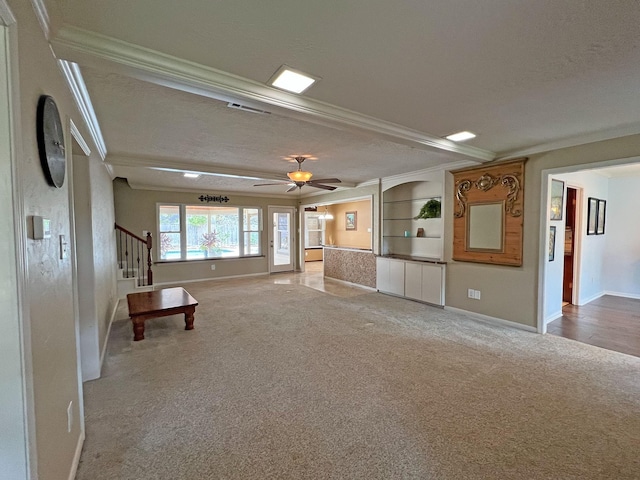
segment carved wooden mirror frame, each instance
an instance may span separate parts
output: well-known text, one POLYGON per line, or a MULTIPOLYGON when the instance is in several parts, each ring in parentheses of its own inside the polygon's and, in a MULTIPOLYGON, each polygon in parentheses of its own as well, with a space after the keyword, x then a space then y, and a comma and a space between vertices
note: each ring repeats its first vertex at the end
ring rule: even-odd
POLYGON ((453 260, 514 266, 522 266, 524 194, 524 165, 526 158, 511 161, 457 170, 452 172, 454 176, 453 220, 453 260))

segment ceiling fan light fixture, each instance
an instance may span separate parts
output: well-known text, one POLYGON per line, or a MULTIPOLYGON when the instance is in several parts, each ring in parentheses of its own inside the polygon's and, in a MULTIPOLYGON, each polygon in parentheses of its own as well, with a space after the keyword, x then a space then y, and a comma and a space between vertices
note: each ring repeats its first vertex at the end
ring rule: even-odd
POLYGON ((312 173, 307 171, 297 170, 296 171, 288 172, 287 175, 289 179, 295 182, 306 182, 310 180, 312 176, 312 173))
POLYGON ((282 65, 271 78, 268 83, 274 87, 294 93, 299 94, 305 91, 314 83, 319 79, 303 72, 291 68, 286 65, 282 65))

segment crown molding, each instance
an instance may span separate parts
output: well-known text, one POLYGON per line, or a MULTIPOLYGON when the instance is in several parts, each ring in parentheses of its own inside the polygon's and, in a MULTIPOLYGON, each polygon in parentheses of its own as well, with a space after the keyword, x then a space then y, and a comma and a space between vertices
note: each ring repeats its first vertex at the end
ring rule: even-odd
MULTIPOLYGON (((137 190, 158 191, 164 191, 196 194, 205 191, 210 191, 212 190, 200 187, 189 188, 169 187, 140 183, 127 179, 127 182, 130 188, 137 190)), ((282 194, 261 194, 246 190, 228 190, 221 188, 216 190, 224 191, 224 195, 230 196, 234 195, 245 198, 255 197, 260 198, 281 198, 292 199, 292 195, 282 194)))
MULTIPOLYGON (((106 160, 107 163, 113 166, 140 168, 162 169, 207 174, 213 175, 242 177, 258 180, 271 180, 276 181, 289 182, 289 180, 284 174, 255 170, 245 170, 218 164, 189 162, 179 159, 160 159, 145 157, 124 156, 116 155, 109 155, 106 160)), ((344 182, 339 185, 346 187, 352 187, 356 184, 348 182, 344 182)))
POLYGON ((614 128, 582 135, 575 136, 552 142, 545 143, 518 150, 508 151, 499 155, 497 161, 515 158, 523 156, 529 156, 537 154, 581 145, 591 143, 640 134, 640 123, 638 123, 614 128))
POLYGON ((0 24, 6 26, 12 25, 16 23, 16 19, 11 10, 9 6, 5 0, 0 0, 0 24))
POLYGON ((414 146, 432 148, 453 152, 482 161, 492 161, 496 153, 454 142, 378 119, 303 96, 291 94, 248 79, 110 37, 65 25, 51 42, 56 55, 67 60, 103 67, 107 64, 111 70, 168 87, 224 101, 240 102, 259 108, 269 105, 302 115, 307 121, 370 132, 414 146))
POLYGON ((87 128, 101 158, 104 162, 107 152, 106 147, 98 121, 88 92, 78 65, 74 63, 63 60, 58 60, 58 64, 61 70, 87 128))
POLYGON ((72 119, 70 119, 70 128, 71 134, 78 144, 86 156, 90 156, 91 152, 89 147, 81 133, 72 119))
POLYGON ((49 40, 50 38, 50 17, 47 9, 44 0, 31 0, 31 3, 41 28, 46 39, 49 40))

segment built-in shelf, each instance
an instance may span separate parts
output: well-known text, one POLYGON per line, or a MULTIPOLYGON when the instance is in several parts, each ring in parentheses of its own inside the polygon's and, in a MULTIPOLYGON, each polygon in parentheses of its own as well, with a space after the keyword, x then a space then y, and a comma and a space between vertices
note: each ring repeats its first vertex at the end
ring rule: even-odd
POLYGON ((382 210, 382 253, 386 255, 391 254, 414 255, 437 258, 442 258, 442 239, 443 225, 442 218, 432 218, 426 219, 416 218, 425 204, 431 200, 437 200, 442 201, 442 184, 438 182, 423 181, 401 184, 387 190, 383 193, 382 210), (423 235, 417 236, 418 228, 422 231, 423 235))

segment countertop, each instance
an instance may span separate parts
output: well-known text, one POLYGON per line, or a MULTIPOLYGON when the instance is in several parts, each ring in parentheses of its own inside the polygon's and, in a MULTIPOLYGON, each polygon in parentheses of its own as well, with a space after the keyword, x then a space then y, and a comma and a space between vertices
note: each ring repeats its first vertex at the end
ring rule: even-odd
POLYGON ((432 263, 445 265, 447 263, 437 258, 433 258, 416 256, 405 255, 395 254, 389 254, 385 255, 380 255, 380 257, 385 258, 397 259, 402 260, 418 262, 427 263, 432 263))

